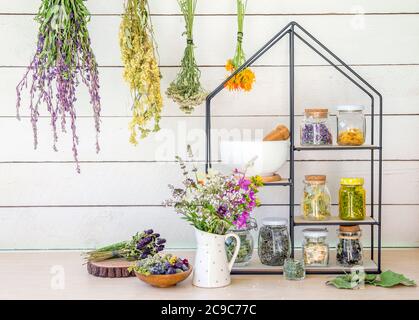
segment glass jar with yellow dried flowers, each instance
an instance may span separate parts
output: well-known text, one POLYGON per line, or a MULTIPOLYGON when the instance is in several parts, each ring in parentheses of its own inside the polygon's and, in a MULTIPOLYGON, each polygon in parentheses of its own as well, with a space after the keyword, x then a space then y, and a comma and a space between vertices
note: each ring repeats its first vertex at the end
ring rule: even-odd
POLYGON ((130 142, 137 145, 137 131, 140 131, 140 138, 145 138, 151 132, 155 132, 160 129, 159 124, 163 104, 161 95, 160 84, 161 75, 156 57, 157 55, 154 44, 153 31, 149 13, 147 0, 127 0, 120 28, 120 46, 124 67, 124 71, 123 75, 125 80, 129 84, 133 100, 132 112, 133 116, 129 126, 131 133, 130 142))
POLYGON ((326 184, 326 175, 305 175, 304 188, 301 206, 304 219, 309 220, 324 220, 328 219, 331 215, 331 196, 326 184))
POLYGON ((338 136, 337 141, 339 145, 358 146, 363 145, 365 141, 365 134, 366 122, 364 114, 364 107, 356 105, 343 105, 337 107, 338 114, 337 117, 337 130, 338 136))
MULTIPOLYGON (((246 8, 247 4, 247 0, 237 0, 237 19, 238 23, 237 42, 235 54, 233 59, 229 59, 226 64, 226 70, 232 73, 240 67, 246 60, 244 52, 242 47, 243 37, 243 27, 246 8)), ((225 87, 232 91, 233 90, 239 90, 250 91, 255 81, 255 75, 250 68, 245 68, 226 83, 225 87)))

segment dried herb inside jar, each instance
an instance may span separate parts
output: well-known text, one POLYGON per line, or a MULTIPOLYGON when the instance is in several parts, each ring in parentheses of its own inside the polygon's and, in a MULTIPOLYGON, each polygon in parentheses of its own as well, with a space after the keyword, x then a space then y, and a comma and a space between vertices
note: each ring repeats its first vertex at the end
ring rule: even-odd
MULTIPOLYGON (((253 246, 252 239, 248 238, 252 236, 249 234, 251 233, 247 234, 242 231, 238 231, 240 232, 235 231, 235 233, 239 236, 240 240, 240 248, 237 257, 235 261, 235 264, 240 264, 248 262, 251 258, 253 251, 253 246)), ((231 259, 234 253, 236 246, 236 240, 233 238, 229 238, 227 243, 226 241, 226 246, 227 256, 229 260, 231 259)))
POLYGON ((363 186, 364 182, 362 178, 341 178, 341 187, 339 193, 339 215, 342 220, 361 220, 365 219, 366 213, 366 192, 363 186))
POLYGON ((303 280, 305 277, 305 267, 303 261, 289 258, 288 260, 287 258, 284 264, 284 276, 286 280, 303 280))
POLYGON ((314 220, 324 220, 330 217, 331 213, 331 198, 330 194, 326 185, 326 175, 307 175, 304 182, 305 184, 302 202, 303 215, 305 219, 314 220))
POLYGON ((361 241, 361 231, 359 226, 340 226, 338 234, 339 241, 336 249, 337 253, 336 260, 340 265, 348 267, 356 265, 362 265, 363 257, 363 251, 361 241))
POLYGON ((277 221, 272 218, 267 222, 263 222, 264 224, 261 228, 259 234, 258 252, 261 263, 266 265, 275 266, 283 266, 285 259, 289 258, 290 250, 290 244, 288 231, 286 225, 273 225, 273 223, 283 223, 279 220, 277 221))

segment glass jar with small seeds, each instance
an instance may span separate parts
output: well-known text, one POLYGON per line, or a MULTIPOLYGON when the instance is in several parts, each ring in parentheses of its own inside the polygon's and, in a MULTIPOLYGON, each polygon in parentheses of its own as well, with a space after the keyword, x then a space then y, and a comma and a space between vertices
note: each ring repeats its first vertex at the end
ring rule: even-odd
POLYGON ((309 228, 303 230, 304 241, 303 242, 303 254, 304 262, 306 266, 317 266, 321 267, 324 266, 328 266, 329 262, 329 246, 326 240, 328 234, 328 230, 324 228, 309 228))
POLYGON ((363 264, 363 249, 361 241, 362 232, 361 231, 359 225, 350 225, 346 226, 340 226, 338 232, 338 243, 336 249, 337 254, 336 259, 338 264, 345 267, 350 267, 363 264))
POLYGON ((261 263, 270 266, 283 266, 285 261, 290 255, 291 248, 290 247, 290 239, 288 229, 288 220, 274 217, 270 217, 262 219, 262 226, 259 231, 258 248, 258 253, 261 263))

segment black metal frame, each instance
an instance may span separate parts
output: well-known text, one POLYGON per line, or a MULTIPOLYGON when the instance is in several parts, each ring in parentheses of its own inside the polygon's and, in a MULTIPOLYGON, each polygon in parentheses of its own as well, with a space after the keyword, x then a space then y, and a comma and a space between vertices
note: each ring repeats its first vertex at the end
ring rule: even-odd
MULTIPOLYGON (((295 194, 294 174, 295 160, 294 154, 296 151, 315 150, 370 150, 371 174, 370 199, 371 221, 362 221, 358 224, 371 225, 371 260, 375 261, 374 257, 375 243, 375 231, 373 227, 377 227, 377 269, 372 273, 381 273, 381 219, 382 197, 382 147, 383 99, 380 93, 357 73, 299 24, 293 21, 288 24, 215 89, 206 97, 206 172, 211 166, 211 100, 223 89, 228 81, 245 68, 249 67, 277 43, 287 35, 289 35, 289 60, 290 132, 290 165, 288 181, 266 184, 266 186, 289 186, 289 224, 292 252, 293 257, 295 247, 294 238, 295 227, 309 224, 301 223, 295 223, 294 210, 295 202, 294 198, 295 194), (365 145, 357 147, 337 146, 311 147, 295 145, 295 112, 294 88, 295 78, 295 37, 299 40, 322 58, 354 84, 371 99, 371 145, 365 145), (378 151, 378 203, 374 203, 375 157, 374 151, 378 151), (378 117, 379 127, 378 136, 379 134, 378 145, 375 145, 375 118, 378 117), (374 94, 378 99, 379 114, 375 114, 375 103, 374 94), (320 52, 316 46, 325 51, 331 58, 320 52), (378 213, 377 218, 374 212, 377 205, 378 213), (332 59, 338 61, 333 63, 332 59), (308 41, 303 36, 308 37, 308 41)), ((240 274, 271 274, 282 272, 269 270, 259 272, 240 270, 240 274)), ((337 274, 343 271, 318 270, 314 271, 307 270, 307 273, 326 274, 337 274)), ((315 225, 338 225, 342 223, 331 223, 326 221, 315 225)))

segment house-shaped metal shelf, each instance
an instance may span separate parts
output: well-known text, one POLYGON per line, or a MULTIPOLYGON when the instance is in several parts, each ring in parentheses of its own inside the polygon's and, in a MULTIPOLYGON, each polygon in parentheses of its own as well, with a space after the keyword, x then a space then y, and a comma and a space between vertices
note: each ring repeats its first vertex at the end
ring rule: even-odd
MULTIPOLYGON (((212 92, 208 96, 206 100, 206 171, 212 166, 211 155, 211 103, 213 98, 224 89, 227 82, 242 70, 252 65, 270 49, 283 39, 289 39, 289 103, 290 131, 289 176, 286 180, 274 183, 265 184, 265 186, 283 186, 289 188, 289 227, 291 242, 291 255, 294 256, 295 246, 295 229, 300 226, 317 226, 357 224, 370 227, 370 253, 368 258, 365 249, 363 266, 368 273, 381 273, 381 245, 382 171, 382 136, 383 100, 381 94, 355 71, 300 25, 295 22, 290 22, 212 92), (340 146, 336 145, 319 147, 315 146, 299 146, 295 144, 295 88, 294 84, 295 80, 294 74, 295 70, 295 44, 296 38, 322 58, 369 97, 371 101, 370 110, 371 119, 370 124, 371 140, 370 144, 356 147, 340 146), (325 221, 314 222, 305 220, 294 214, 295 204, 295 182, 294 178, 295 164, 295 152, 303 152, 308 150, 315 150, 320 152, 324 150, 363 150, 370 153, 369 157, 370 167, 370 183, 368 192, 370 196, 369 215, 364 221, 345 221, 335 218, 325 221), (378 121, 378 128, 374 127, 378 121), (375 181, 378 180, 378 187, 375 181), (374 136, 378 134, 378 139, 374 136)), ((253 254, 253 259, 247 267, 234 267, 232 274, 282 274, 282 267, 274 267, 262 265, 259 261, 257 254, 253 254)), ((338 274, 350 271, 350 268, 345 268, 337 265, 334 258, 335 253, 331 250, 329 267, 307 267, 305 272, 315 274, 338 274)))

